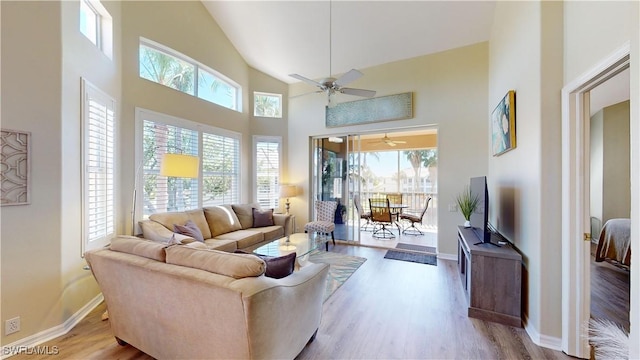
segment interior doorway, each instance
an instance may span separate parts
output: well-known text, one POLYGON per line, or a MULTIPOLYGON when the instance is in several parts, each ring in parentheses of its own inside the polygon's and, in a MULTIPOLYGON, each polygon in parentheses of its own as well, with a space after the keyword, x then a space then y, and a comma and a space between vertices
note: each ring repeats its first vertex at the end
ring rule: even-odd
POLYGON ((591 283, 590 260, 591 254, 590 163, 590 132, 591 128, 590 109, 590 94, 595 88, 629 68, 630 46, 626 44, 594 67, 589 71, 563 88, 562 92, 563 162, 562 187, 562 257, 563 261, 562 298, 562 350, 569 355, 581 358, 590 358, 590 347, 588 341, 587 325, 591 312, 591 283))
POLYGON ((335 235, 337 239, 372 247, 394 248, 400 243, 405 243, 432 247, 435 251, 437 240, 437 129, 433 128, 391 129, 385 132, 375 132, 317 137, 313 139, 312 160, 313 168, 311 189, 312 203, 317 200, 331 200, 339 203, 335 217, 335 235), (361 214, 370 212, 369 199, 391 196, 393 193, 401 196, 391 203, 397 205, 391 236, 379 237, 375 231, 379 225, 361 214), (419 216, 419 221, 413 223, 407 219, 408 215, 419 216))

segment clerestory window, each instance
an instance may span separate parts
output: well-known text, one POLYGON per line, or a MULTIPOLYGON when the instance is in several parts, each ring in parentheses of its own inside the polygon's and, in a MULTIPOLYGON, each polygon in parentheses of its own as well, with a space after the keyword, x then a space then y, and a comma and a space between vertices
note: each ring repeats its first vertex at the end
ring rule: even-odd
POLYGON ((192 59, 187 56, 167 47, 149 40, 141 38, 139 48, 139 76, 143 78, 224 107, 241 112, 241 86, 222 74, 192 59))

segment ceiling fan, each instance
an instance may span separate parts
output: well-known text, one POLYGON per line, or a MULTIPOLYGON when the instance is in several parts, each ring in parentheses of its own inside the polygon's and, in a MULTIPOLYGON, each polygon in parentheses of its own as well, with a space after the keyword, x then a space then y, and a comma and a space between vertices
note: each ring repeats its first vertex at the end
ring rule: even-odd
POLYGON ((332 72, 331 71, 331 31, 332 27, 331 18, 331 1, 329 1, 329 77, 316 81, 307 78, 298 74, 289 74, 292 77, 319 88, 315 93, 325 92, 327 94, 329 107, 335 106, 335 94, 340 93, 364 97, 374 97, 377 91, 363 89, 349 88, 343 86, 354 81, 364 75, 356 69, 352 69, 336 79, 336 78, 331 77, 332 72))
POLYGON ((379 140, 371 142, 369 143, 374 144, 385 144, 389 146, 394 147, 398 144, 405 144, 406 142, 407 141, 399 140, 393 140, 387 136, 386 132, 384 136, 384 137, 379 140))

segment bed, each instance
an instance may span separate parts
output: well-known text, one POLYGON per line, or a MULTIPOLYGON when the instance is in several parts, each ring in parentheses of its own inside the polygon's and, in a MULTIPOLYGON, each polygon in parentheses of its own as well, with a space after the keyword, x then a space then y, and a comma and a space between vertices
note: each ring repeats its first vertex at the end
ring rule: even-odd
POLYGON ((630 244, 630 219, 623 218, 609 219, 604 225, 601 231, 595 255, 595 261, 600 262, 606 260, 612 260, 622 265, 630 266, 631 253, 630 244))

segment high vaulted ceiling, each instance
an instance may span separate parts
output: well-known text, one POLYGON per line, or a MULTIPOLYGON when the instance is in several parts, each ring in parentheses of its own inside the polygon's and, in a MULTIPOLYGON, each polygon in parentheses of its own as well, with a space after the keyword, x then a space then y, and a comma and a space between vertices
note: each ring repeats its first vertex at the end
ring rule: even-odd
POLYGON ((494 1, 299 1, 202 1, 227 36, 250 66, 287 83, 293 83, 299 81, 287 75, 295 73, 315 80, 333 75, 339 75, 353 68, 360 69, 455 48, 489 40, 495 5, 494 1))

